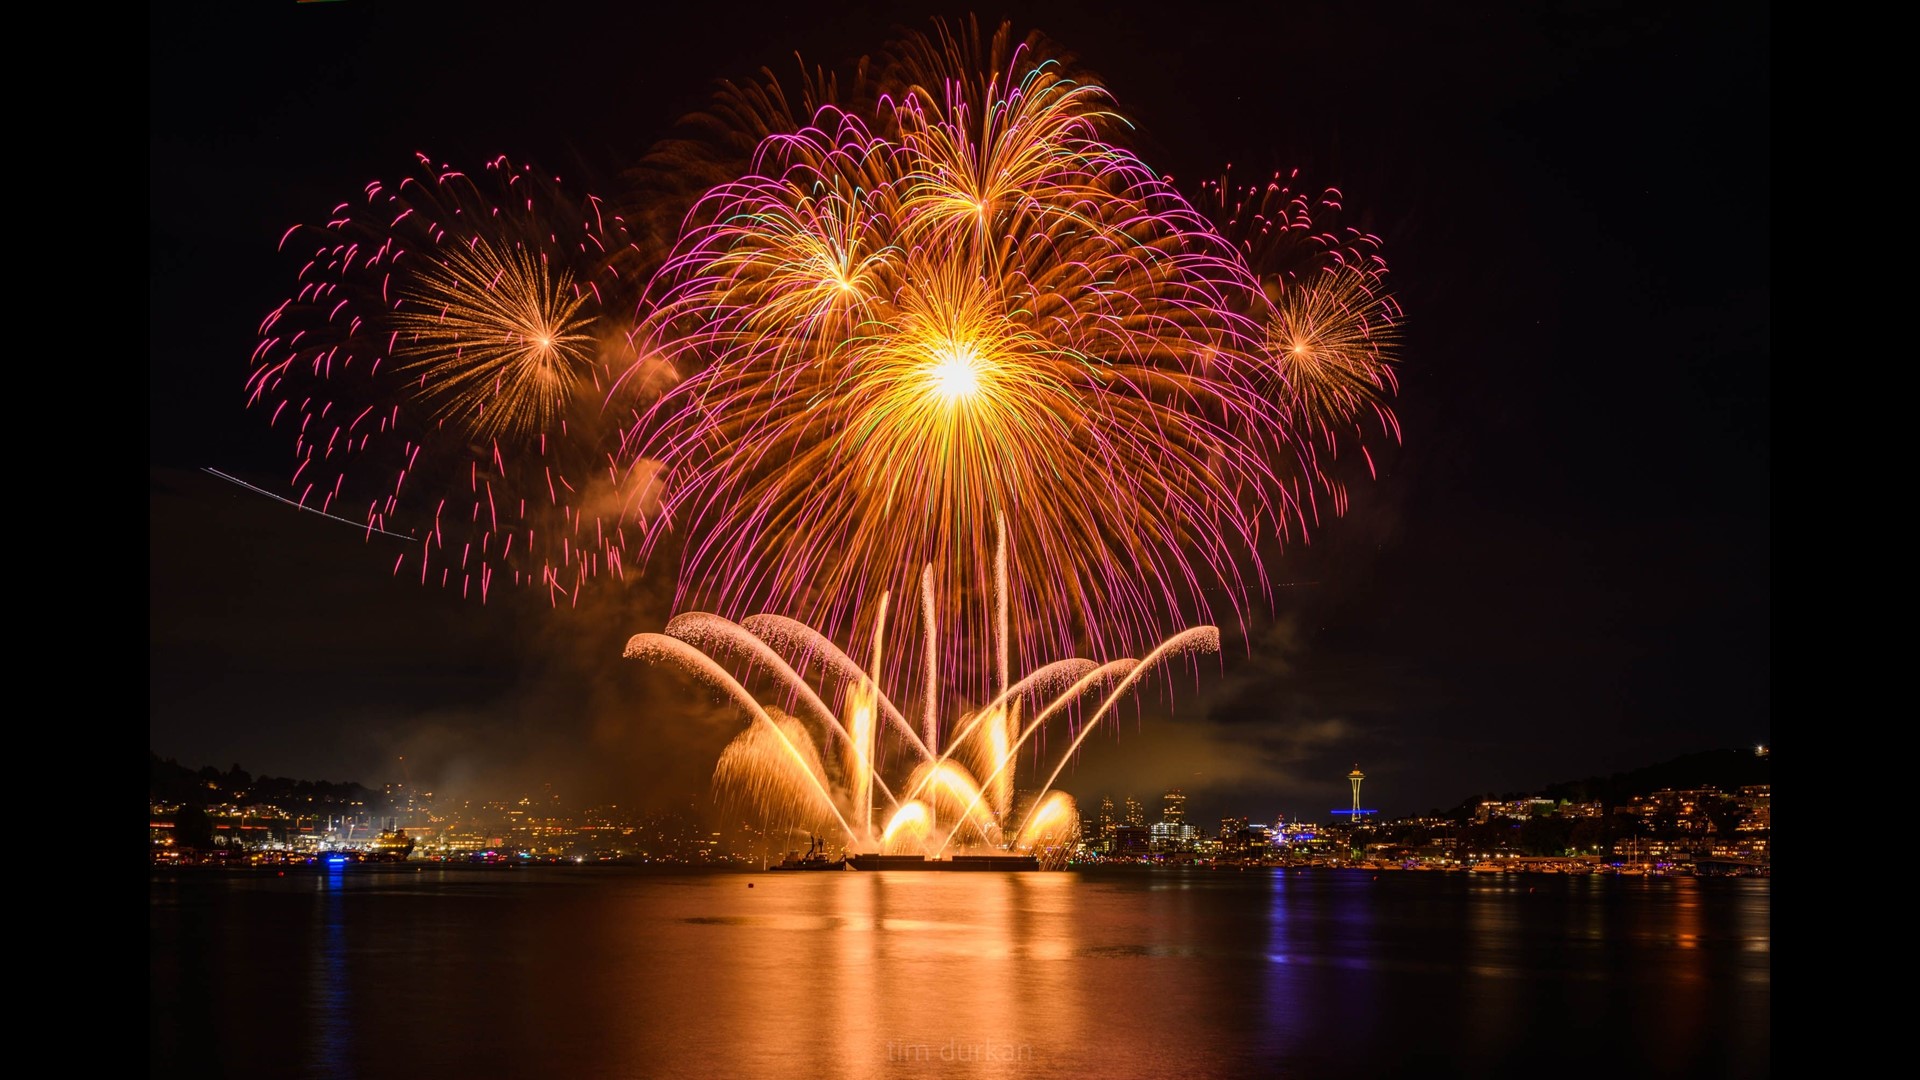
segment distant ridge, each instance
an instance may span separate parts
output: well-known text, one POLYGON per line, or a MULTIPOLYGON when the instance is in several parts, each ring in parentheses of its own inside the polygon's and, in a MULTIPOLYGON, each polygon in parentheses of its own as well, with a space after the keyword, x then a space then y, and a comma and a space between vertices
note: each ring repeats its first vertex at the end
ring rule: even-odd
POLYGON ((1610 807, 1627 803, 1632 797, 1667 788, 1679 790, 1712 787, 1731 793, 1741 786, 1770 783, 1770 756, 1757 755, 1753 748, 1726 748, 1687 754, 1659 763, 1609 775, 1553 783, 1535 791, 1483 794, 1470 797, 1457 807, 1455 813, 1471 812, 1483 798, 1513 799, 1539 797, 1575 802, 1600 802, 1610 807))
POLYGON ((210 765, 194 771, 172 759, 164 759, 150 750, 149 797, 164 802, 196 806, 205 806, 231 802, 241 804, 266 803, 297 807, 340 809, 371 805, 376 794, 357 783, 302 780, 269 776, 254 777, 236 764, 225 771, 210 765))

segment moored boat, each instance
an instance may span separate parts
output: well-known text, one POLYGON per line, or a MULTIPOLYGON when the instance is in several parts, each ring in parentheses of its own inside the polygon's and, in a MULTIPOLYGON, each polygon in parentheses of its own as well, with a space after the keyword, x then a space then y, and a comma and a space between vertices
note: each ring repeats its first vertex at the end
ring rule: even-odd
POLYGON ((946 860, 931 860, 920 854, 905 854, 889 855, 873 853, 851 855, 847 861, 854 869, 870 871, 883 870, 910 871, 978 871, 1018 872, 1038 871, 1039 867, 1038 858, 1029 854, 959 855, 946 860))
POLYGON ((789 852, 782 862, 767 869, 777 871, 832 871, 843 870, 847 865, 847 858, 830 859, 825 852, 824 844, 817 838, 812 838, 807 853, 789 852))

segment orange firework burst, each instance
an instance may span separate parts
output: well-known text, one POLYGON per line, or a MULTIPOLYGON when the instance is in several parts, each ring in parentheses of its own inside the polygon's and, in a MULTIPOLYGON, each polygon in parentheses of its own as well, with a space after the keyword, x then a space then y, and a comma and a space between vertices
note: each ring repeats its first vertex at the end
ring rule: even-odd
POLYGON ((1244 291, 1247 319, 1261 326, 1253 356, 1264 363, 1263 387, 1287 418, 1304 471, 1342 507, 1345 492, 1330 466, 1344 444, 1356 446, 1372 468, 1366 444, 1370 428, 1398 440, 1399 424, 1387 401, 1397 392, 1396 365, 1402 312, 1388 289, 1378 236, 1339 224, 1343 195, 1333 188, 1311 197, 1293 188, 1297 177, 1276 175, 1264 184, 1240 187, 1227 178, 1205 185, 1201 202, 1255 286, 1244 291))
POLYGON ((645 344, 686 376, 635 423, 629 445, 634 458, 669 469, 662 519, 686 537, 682 600, 735 611, 778 601, 835 630, 881 590, 912 594, 915 568, 930 562, 942 578, 940 620, 976 641, 988 640, 988 600, 971 583, 991 579, 998 519, 1010 521, 1015 578, 1042 584, 1012 601, 1023 656, 1083 645, 1102 652, 1152 640, 1163 627, 1222 600, 1239 616, 1258 577, 1259 539, 1300 525, 1294 497, 1272 460, 1287 442, 1286 415, 1260 391, 1256 323, 1242 316, 1251 282, 1230 250, 1171 188, 1101 133, 1116 119, 1103 89, 1002 33, 989 47, 928 39, 889 66, 886 106, 865 117, 827 106, 799 130, 763 141, 750 176, 709 192, 656 282, 645 344), (939 69, 974 55, 992 67, 978 71, 939 69))
POLYGON ((443 421, 460 425, 481 441, 545 430, 558 424, 568 405, 590 379, 597 348, 582 310, 589 300, 565 270, 554 271, 540 255, 521 246, 498 251, 490 240, 477 236, 420 257, 390 317, 399 370, 419 379, 422 399, 432 404, 443 421))
POLYGON ((628 367, 628 323, 610 259, 625 244, 622 226, 592 201, 576 206, 549 177, 499 158, 472 176, 421 157, 422 172, 395 185, 370 183, 362 199, 338 206, 322 225, 290 229, 281 246, 305 256, 295 293, 263 321, 248 384, 249 402, 293 438, 292 502, 361 524, 372 534, 410 538, 393 571, 484 598, 497 583, 533 585, 570 598, 595 575, 620 575, 628 532, 613 460, 619 434, 602 409, 610 372, 628 367))
POLYGON ((1376 275, 1366 270, 1341 266, 1328 268, 1279 290, 1268 329, 1267 343, 1287 390, 1287 401, 1302 425, 1314 425, 1331 441, 1334 426, 1349 425, 1372 408, 1384 411, 1383 401, 1396 387, 1391 364, 1398 336, 1399 309, 1376 275))

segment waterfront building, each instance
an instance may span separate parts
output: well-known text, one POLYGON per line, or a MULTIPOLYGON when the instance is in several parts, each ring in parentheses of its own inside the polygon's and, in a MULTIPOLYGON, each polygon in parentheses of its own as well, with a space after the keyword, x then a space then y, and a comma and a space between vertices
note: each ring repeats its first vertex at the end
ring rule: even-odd
POLYGON ((1162 821, 1151 826, 1149 830, 1150 848, 1157 852, 1188 852, 1193 850, 1199 838, 1198 827, 1187 823, 1162 821))
POLYGON ((1511 800, 1483 800, 1478 804, 1473 818, 1474 824, 1486 824, 1497 818, 1503 818, 1524 821, 1553 812, 1556 806, 1554 800, 1543 798, 1522 798, 1511 800))

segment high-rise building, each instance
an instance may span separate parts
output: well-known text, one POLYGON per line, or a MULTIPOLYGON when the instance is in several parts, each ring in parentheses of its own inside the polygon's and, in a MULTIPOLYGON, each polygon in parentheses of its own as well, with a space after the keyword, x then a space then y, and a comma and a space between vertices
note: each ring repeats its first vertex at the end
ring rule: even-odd
POLYGON ((1176 789, 1166 793, 1162 799, 1162 822, 1176 825, 1185 823, 1185 809, 1186 797, 1181 790, 1176 789))
POLYGON ((1114 803, 1110 796, 1102 796, 1099 807, 1095 817, 1095 835, 1102 839, 1111 839, 1114 829, 1118 823, 1114 803))
POLYGON ((1193 850, 1199 838, 1198 827, 1190 824, 1163 821, 1150 826, 1148 833, 1151 849, 1158 852, 1187 852, 1193 850))
POLYGON ((1243 851, 1248 847, 1249 833, 1248 819, 1244 817, 1229 817, 1222 820, 1219 836, 1223 849, 1227 851, 1243 851))
POLYGON ((1144 805, 1130 795, 1124 798, 1124 818, 1123 822, 1126 826, 1144 829, 1146 825, 1144 805))

